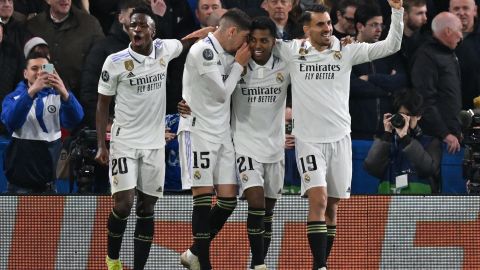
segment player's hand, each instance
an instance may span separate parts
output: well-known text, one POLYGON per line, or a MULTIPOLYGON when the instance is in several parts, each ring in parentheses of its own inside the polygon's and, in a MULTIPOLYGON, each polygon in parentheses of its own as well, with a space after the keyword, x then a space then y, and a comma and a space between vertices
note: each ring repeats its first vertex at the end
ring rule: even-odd
POLYGON ((165 128, 165 139, 166 143, 170 142, 172 140, 176 137, 176 134, 171 132, 170 128, 165 128))
POLYGON ((208 33, 213 32, 214 32, 216 28, 211 26, 207 26, 209 27, 205 27, 191 33, 181 39, 183 41, 190 39, 202 39, 208 36, 208 33))
POLYGON ((97 153, 95 157, 95 161, 102 165, 108 165, 109 157, 109 152, 106 147, 100 147, 99 149, 98 147, 97 153))
POLYGON ((57 93, 59 93, 64 101, 68 100, 69 94, 63 82, 63 81, 55 71, 53 74, 49 74, 48 78, 49 80, 49 85, 57 91, 57 93))
POLYGON ((447 145, 447 149, 448 153, 453 154, 459 151, 460 151, 460 145, 457 137, 451 134, 448 134, 443 140, 447 145))
POLYGON ((341 42, 342 47, 346 46, 350 44, 355 43, 355 39, 349 35, 348 35, 345 37, 341 38, 340 42, 341 42))
POLYGON ((158 15, 159 16, 163 17, 166 12, 167 8, 166 4, 165 4, 164 0, 151 0, 151 8, 154 14, 158 15))
POLYGON ((249 60, 251 56, 250 48, 246 42, 244 42, 240 48, 237 51, 235 55, 235 59, 240 65, 245 66, 247 65, 249 60))
POLYGON ((186 101, 182 99, 181 101, 177 103, 177 109, 181 116, 185 118, 187 116, 191 114, 191 110, 186 101))
POLYGON ((388 0, 389 5, 393 8, 396 9, 400 10, 401 9, 403 5, 403 1, 401 0, 388 0))
POLYGON ((285 149, 293 149, 295 146, 295 136, 291 134, 286 134, 285 139, 285 149))
POLYGON ((392 114, 390 113, 386 113, 385 115, 384 113, 383 120, 384 128, 385 132, 387 132, 392 133, 393 129, 393 127, 391 123, 392 114))
POLYGON ((363 80, 368 82, 368 77, 369 79, 368 75, 363 75, 359 76, 359 79, 363 80))

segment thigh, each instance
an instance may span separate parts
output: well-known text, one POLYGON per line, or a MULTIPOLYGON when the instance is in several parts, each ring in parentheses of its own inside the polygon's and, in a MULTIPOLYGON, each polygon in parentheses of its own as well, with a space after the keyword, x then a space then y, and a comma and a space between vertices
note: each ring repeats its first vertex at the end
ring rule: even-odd
POLYGON ((235 173, 235 154, 233 144, 230 140, 230 142, 226 143, 220 145, 216 161, 214 165, 213 174, 213 180, 215 185, 232 184, 236 185, 237 181, 235 173))
POLYGON ((282 193, 284 182, 284 178, 285 166, 283 158, 282 160, 274 163, 264 163, 265 172, 264 175, 265 182, 264 185, 265 197, 273 199, 279 199, 282 193))
POLYGON ((328 166, 326 178, 327 182, 327 192, 329 197, 338 198, 349 198, 351 190, 352 170, 352 155, 351 140, 349 134, 343 139, 332 144, 332 151, 328 162, 328 166))
POLYGON ((137 188, 139 190, 145 194, 158 198, 163 196, 163 191, 165 175, 165 148, 155 149, 142 150, 141 158, 139 164, 139 174, 137 188))
POLYGON ((109 168, 109 176, 111 189, 111 193, 114 194, 117 192, 126 190, 133 189, 137 186, 138 172, 138 163, 137 150, 111 141, 110 149, 109 168))
POLYGON ((326 176, 326 165, 325 152, 326 144, 304 142, 296 138, 295 146, 296 150, 296 160, 298 169, 301 179, 301 195, 304 196, 306 191, 313 187, 327 187, 326 176))
POLYGON ((236 154, 236 164, 235 168, 239 184, 240 184, 239 196, 243 197, 244 191, 249 188, 259 186, 264 188, 264 164, 258 162, 254 159, 246 155, 236 154))
POLYGON ((192 187, 213 186, 214 182, 214 169, 217 164, 218 149, 220 148, 220 144, 216 144, 206 141, 196 134, 186 131, 184 131, 179 134, 179 150, 181 171, 182 185, 182 189, 188 189, 192 187))

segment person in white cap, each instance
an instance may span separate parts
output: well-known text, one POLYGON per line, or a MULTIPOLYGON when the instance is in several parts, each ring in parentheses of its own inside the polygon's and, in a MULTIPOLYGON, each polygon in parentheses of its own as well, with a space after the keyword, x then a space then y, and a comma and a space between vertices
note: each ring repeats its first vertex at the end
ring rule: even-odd
POLYGON ((46 56, 50 59, 50 54, 48 45, 46 41, 40 37, 34 37, 29 40, 26 43, 24 47, 24 54, 25 58, 28 58, 28 56, 33 50, 33 52, 37 52, 46 56))

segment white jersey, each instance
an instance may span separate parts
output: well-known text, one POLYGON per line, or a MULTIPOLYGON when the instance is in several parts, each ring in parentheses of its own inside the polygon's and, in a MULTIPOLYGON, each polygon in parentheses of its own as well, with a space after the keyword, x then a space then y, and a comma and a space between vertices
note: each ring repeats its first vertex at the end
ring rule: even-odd
POLYGON ((177 40, 162 40, 156 39, 153 43, 153 50, 149 56, 140 55, 132 50, 130 46, 126 49, 108 56, 103 67, 99 84, 98 93, 109 96, 115 96, 115 116, 112 128, 112 141, 121 143, 135 149, 154 149, 163 147, 165 143, 164 135, 165 129, 166 93, 166 74, 169 61, 179 56, 183 48, 181 42, 177 40))
POLYGON ((187 56, 183 76, 183 98, 191 108, 192 114, 186 118, 181 118, 178 131, 189 131, 196 134, 206 140, 215 143, 223 143, 231 140, 230 127, 230 105, 231 95, 235 88, 236 84, 240 78, 243 68, 240 64, 236 63, 234 57, 223 50, 216 38, 210 33, 208 37, 197 43, 192 46, 187 56))
POLYGON ((286 68, 286 63, 278 58, 272 55, 266 64, 262 66, 258 65, 252 59, 248 64, 246 74, 241 77, 232 96, 233 109, 231 122, 233 135, 233 139, 236 153, 250 157, 261 163, 274 163, 284 159, 285 123, 285 107, 287 92, 287 88, 290 82, 290 78, 286 68))
POLYGON ((325 143, 338 141, 350 133, 349 97, 350 85, 350 75, 352 66, 388 56, 396 52, 400 49, 403 32, 403 7, 401 10, 393 9, 390 29, 386 40, 374 43, 354 43, 342 48, 338 39, 332 36, 332 47, 321 52, 316 50, 309 41, 296 40, 289 42, 278 42, 277 47, 280 52, 280 56, 289 63, 288 67, 292 82, 293 134, 304 142, 325 143))

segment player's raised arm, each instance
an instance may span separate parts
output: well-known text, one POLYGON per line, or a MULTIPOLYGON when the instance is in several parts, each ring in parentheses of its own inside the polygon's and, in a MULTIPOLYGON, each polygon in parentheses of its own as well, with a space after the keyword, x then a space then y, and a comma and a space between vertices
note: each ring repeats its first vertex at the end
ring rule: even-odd
POLYGON ((388 1, 392 9, 391 22, 388 34, 385 40, 370 44, 364 43, 355 44, 354 46, 357 46, 358 52, 352 60, 352 65, 360 64, 366 62, 385 57, 393 54, 400 50, 402 40, 404 23, 403 25, 403 16, 404 10, 402 6, 403 2, 402 0, 390 0, 388 1))

